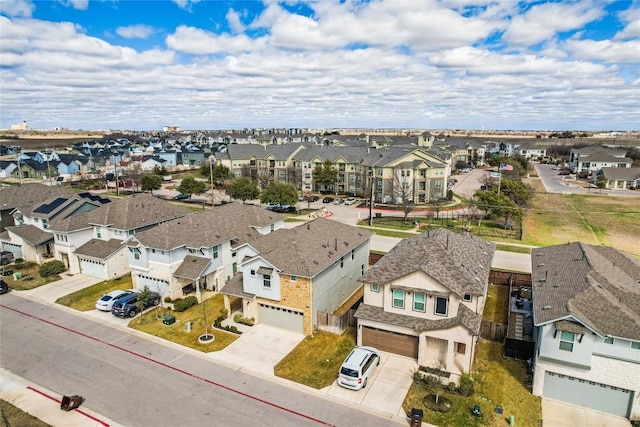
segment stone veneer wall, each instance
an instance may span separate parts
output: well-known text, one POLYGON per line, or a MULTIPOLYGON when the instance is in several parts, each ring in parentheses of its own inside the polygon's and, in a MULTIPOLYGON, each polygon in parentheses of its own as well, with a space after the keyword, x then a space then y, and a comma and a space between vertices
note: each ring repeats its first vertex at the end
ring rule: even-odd
POLYGON ((312 309, 311 304, 312 300, 311 279, 308 278, 296 277, 296 281, 291 281, 289 275, 280 275, 281 298, 279 304, 283 306, 304 312, 304 334, 309 336, 312 332, 312 309))

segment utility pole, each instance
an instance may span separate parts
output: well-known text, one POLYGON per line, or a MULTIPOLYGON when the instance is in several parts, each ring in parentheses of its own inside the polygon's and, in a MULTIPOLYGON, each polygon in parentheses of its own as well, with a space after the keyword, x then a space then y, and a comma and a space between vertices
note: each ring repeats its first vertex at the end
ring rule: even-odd
POLYGON ((20 163, 21 149, 22 151, 21 147, 16 146, 15 148, 16 152, 16 156, 17 162, 18 171, 19 185, 23 184, 22 183, 22 175, 20 163))
POLYGON ((47 174, 48 178, 49 186, 51 186, 51 174, 49 158, 49 154, 48 149, 46 143, 45 145, 45 152, 47 167, 47 174))
POLYGON ((118 170, 117 165, 118 167, 118 163, 116 154, 112 153, 114 157, 114 174, 116 190, 116 195, 119 196, 118 170))
POLYGON ((213 169, 212 171, 213 164, 212 166, 213 160, 213 156, 211 155, 209 156, 210 174, 211 196, 211 200, 212 208, 214 207, 214 195, 213 176, 213 169))
POLYGON ((369 210, 369 226, 373 226, 373 200, 374 196, 373 171, 374 170, 370 169, 369 172, 370 189, 369 210))

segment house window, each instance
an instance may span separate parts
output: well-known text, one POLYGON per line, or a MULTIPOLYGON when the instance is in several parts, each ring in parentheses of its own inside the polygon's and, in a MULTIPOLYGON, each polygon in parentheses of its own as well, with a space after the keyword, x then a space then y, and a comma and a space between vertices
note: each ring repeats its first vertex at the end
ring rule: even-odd
POLYGON ((608 337, 604 338, 604 343, 607 344, 613 344, 614 342, 614 338, 612 337, 608 337))
POLYGON ((365 266, 363 263, 361 266, 361 276, 364 275, 365 270, 365 266))
POLYGON ((250 274, 251 276, 255 276, 256 272, 256 271, 252 269, 251 271, 250 269, 250 274))
POLYGON ((370 290, 373 292, 379 292, 379 285, 377 284, 371 284, 370 286, 370 290))
POLYGON ((351 254, 351 259, 354 260, 355 256, 355 250, 352 249, 351 254))
POLYGON ((269 275, 263 275, 263 286, 266 288, 270 289, 271 287, 271 276, 269 275))
POLYGON ((436 297, 435 312, 435 314, 447 316, 447 307, 448 299, 443 297, 436 297))
POLYGON ((96 236, 99 240, 101 237, 101 228, 99 227, 97 227, 95 228, 96 232, 96 236))
POLYGON ((295 275, 290 275, 290 281, 295 282, 297 278, 295 275))
POLYGON ((565 331, 561 331, 559 349, 567 351, 572 352, 575 338, 575 334, 570 332, 565 331))
POLYGON ((212 249, 213 253, 213 259, 219 258, 218 257, 218 246, 214 246, 212 249))
POLYGON ((426 302, 425 294, 423 293, 414 293, 413 310, 416 311, 421 312, 425 312, 426 302))
POLYGON ((632 341, 631 344, 631 348, 634 349, 640 349, 640 342, 632 341))
POLYGON ((461 354, 465 354, 466 352, 466 344, 464 343, 455 342, 456 348, 456 353, 461 354))
POLYGON ((341 257, 340 260, 340 267, 343 268, 344 264, 344 257, 341 257))
POLYGON ((272 223, 270 226, 270 231, 274 231, 275 227, 274 223, 273 225, 272 223))
POLYGON ((134 259, 139 260, 140 258, 141 251, 137 248, 133 248, 134 259))
POLYGON ((470 302, 472 301, 472 296, 469 294, 465 294, 463 298, 463 301, 470 302))
POLYGON ((404 291, 395 289, 393 291, 393 297, 392 306, 395 308, 404 308, 404 291))
POLYGON ((236 257, 236 252, 234 252, 236 251, 232 252, 231 256, 234 257, 236 257))

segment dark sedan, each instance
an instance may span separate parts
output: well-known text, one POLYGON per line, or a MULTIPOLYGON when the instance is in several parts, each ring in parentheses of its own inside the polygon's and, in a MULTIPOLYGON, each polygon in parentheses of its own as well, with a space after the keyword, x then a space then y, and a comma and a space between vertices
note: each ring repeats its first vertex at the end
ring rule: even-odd
POLYGON ((334 198, 330 197, 326 197, 321 201, 324 203, 332 203, 334 200, 334 198))

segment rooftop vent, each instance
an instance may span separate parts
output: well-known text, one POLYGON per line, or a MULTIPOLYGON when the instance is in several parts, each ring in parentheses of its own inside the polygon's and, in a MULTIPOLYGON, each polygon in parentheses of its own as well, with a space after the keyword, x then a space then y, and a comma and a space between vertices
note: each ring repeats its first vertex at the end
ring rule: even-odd
POLYGON ((551 309, 551 306, 550 305, 546 305, 542 307, 542 310, 547 310, 551 309))

